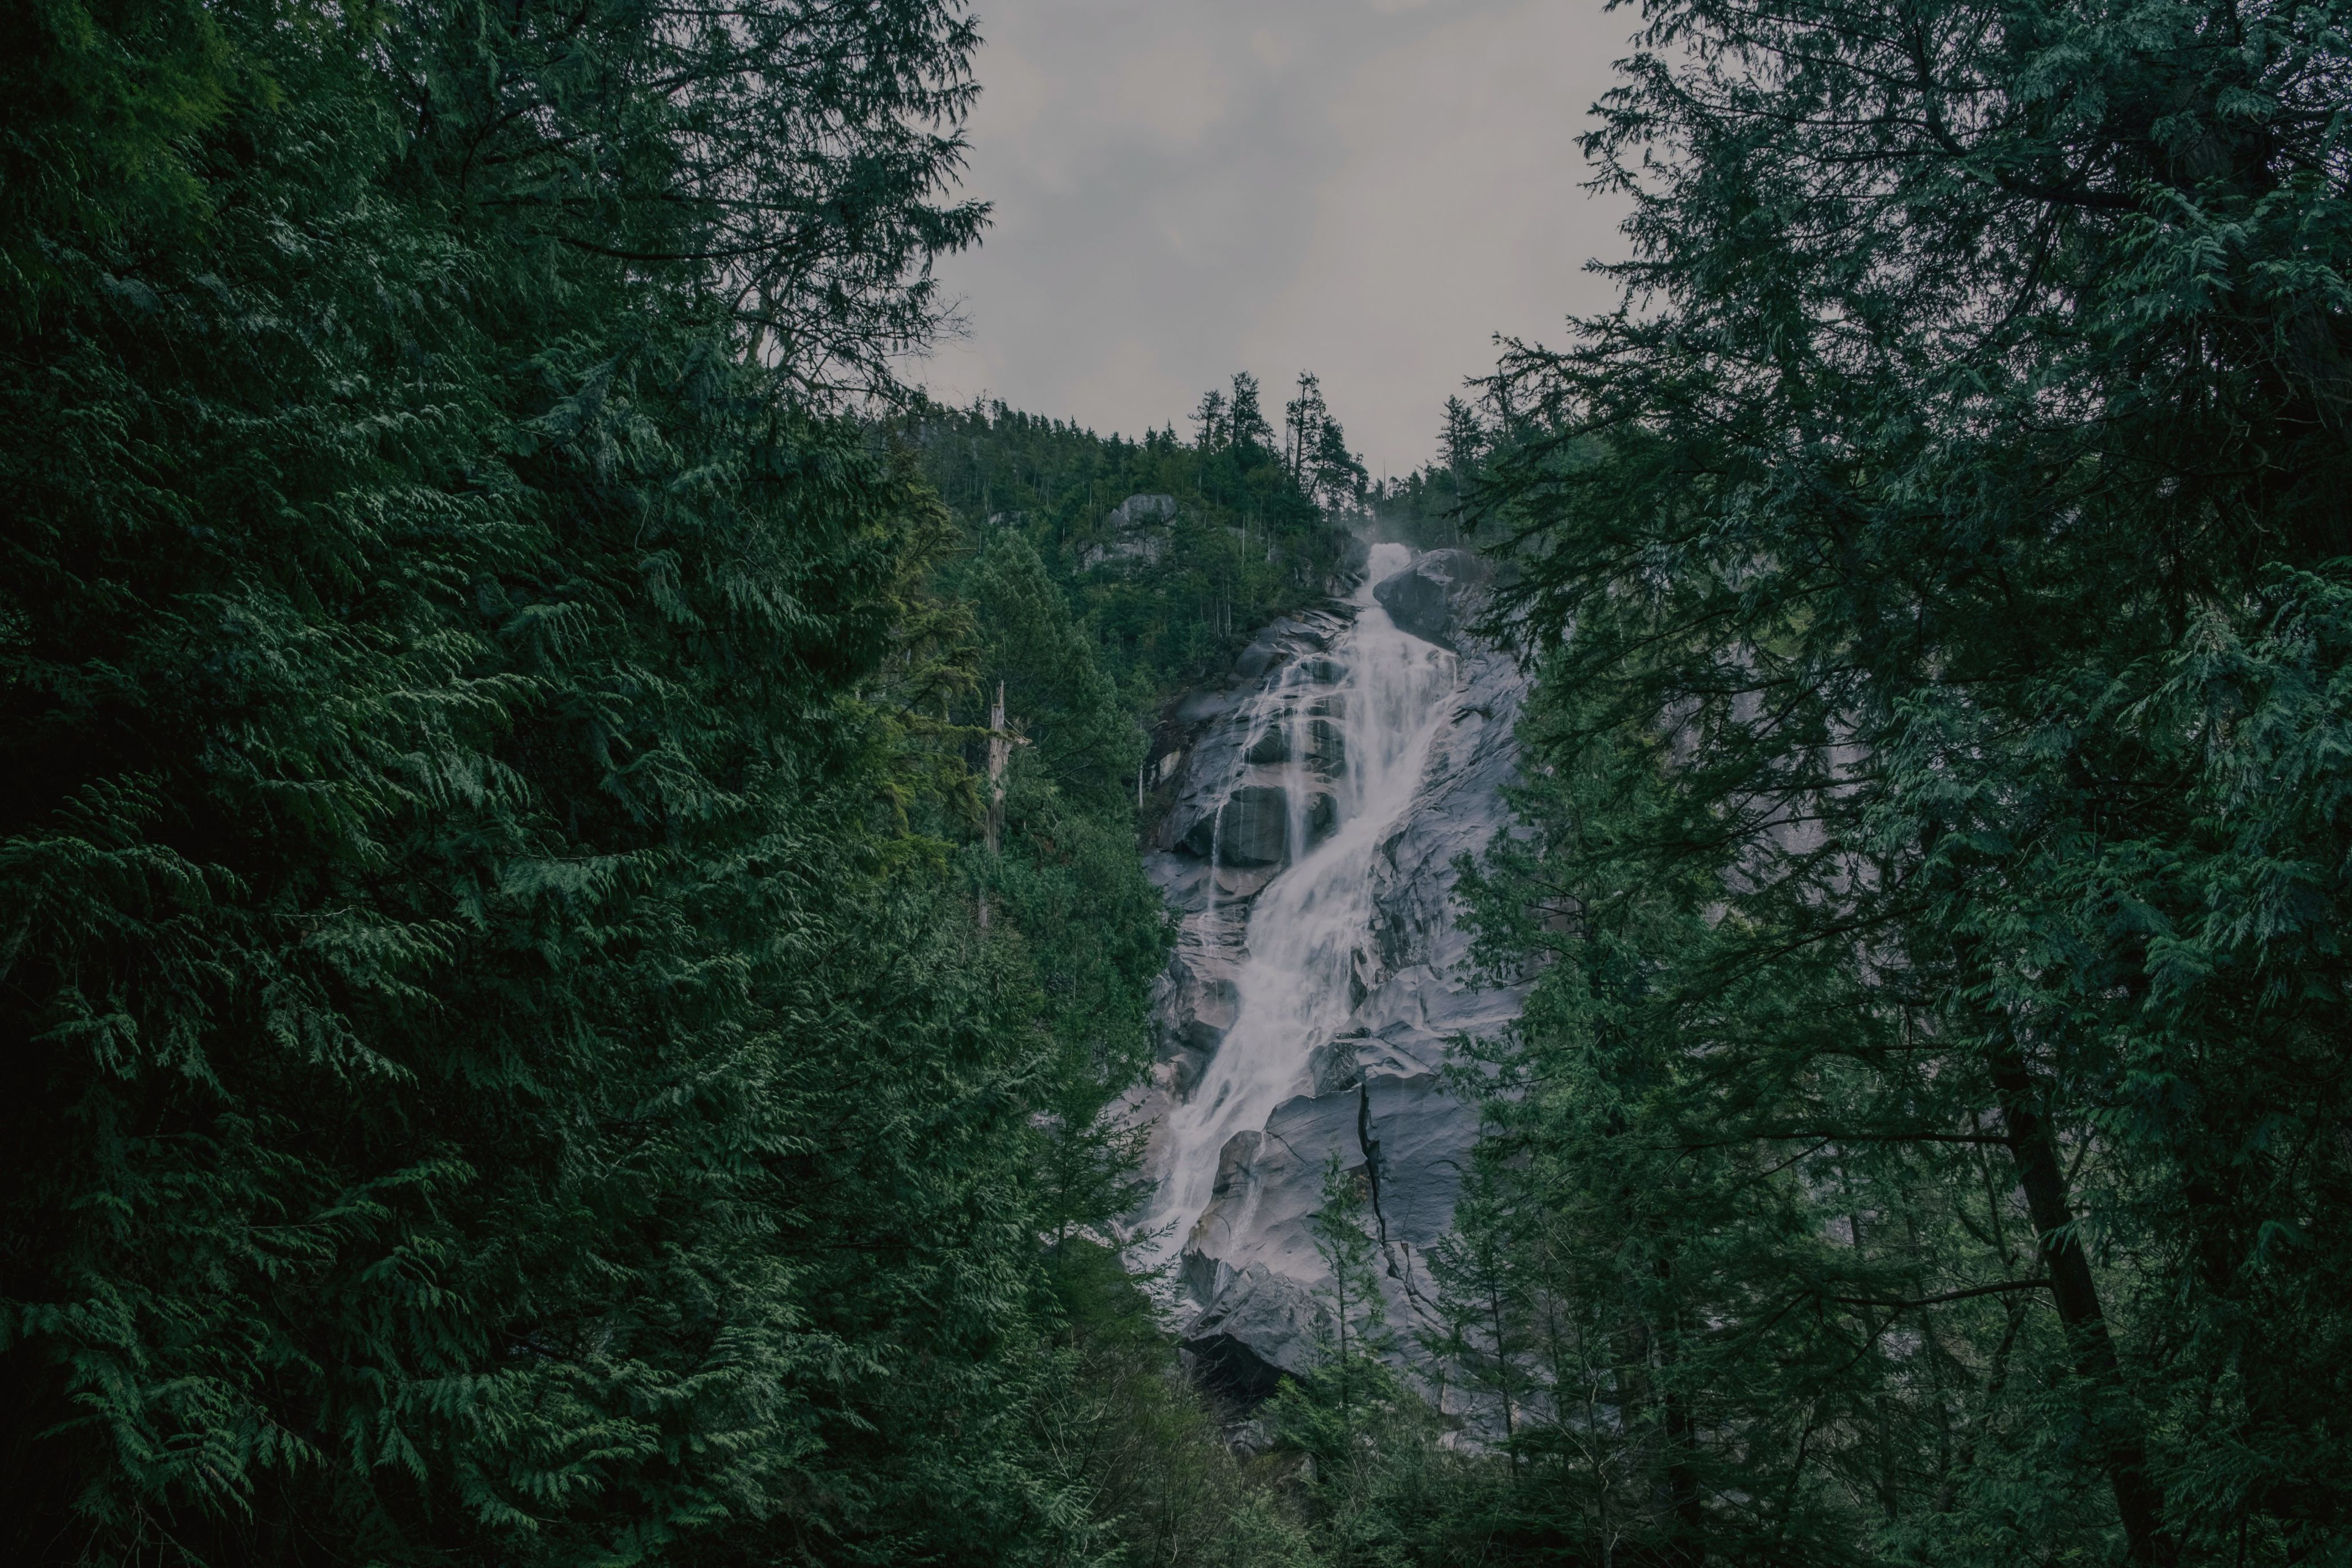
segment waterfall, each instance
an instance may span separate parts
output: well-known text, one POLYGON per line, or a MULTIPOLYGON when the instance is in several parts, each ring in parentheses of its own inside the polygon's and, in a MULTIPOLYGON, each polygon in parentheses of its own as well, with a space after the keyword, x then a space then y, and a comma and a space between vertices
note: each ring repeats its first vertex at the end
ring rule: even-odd
POLYGON ((1189 1094, 1166 1109, 1160 1145, 1160 1179, 1145 1227, 1191 1252, 1218 1242, 1200 1229, 1244 1224, 1248 1216, 1210 1213, 1222 1156, 1236 1134, 1262 1133, 1278 1106, 1312 1091, 1310 1053, 1340 1034, 1379 976, 1374 883, 1395 826, 1412 805, 1460 679, 1456 654, 1400 629, 1373 596, 1372 586, 1408 566, 1412 553, 1399 544, 1373 546, 1369 572, 1352 598, 1353 618, 1323 657, 1295 659, 1268 680, 1245 710, 1246 742, 1237 748, 1210 832, 1206 919, 1212 931, 1220 918, 1219 881, 1234 843, 1255 860, 1285 862, 1245 905, 1234 1020, 1189 1094))

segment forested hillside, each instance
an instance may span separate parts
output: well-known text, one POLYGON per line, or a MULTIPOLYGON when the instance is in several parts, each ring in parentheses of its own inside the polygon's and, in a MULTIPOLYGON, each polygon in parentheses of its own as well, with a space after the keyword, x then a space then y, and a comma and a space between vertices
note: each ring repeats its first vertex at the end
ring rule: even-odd
POLYGON ((1276 614, 1323 596, 1351 547, 1342 518, 1363 496, 1363 472, 1312 377, 1303 377, 1278 433, 1271 426, 1255 378, 1244 372, 1203 395, 1188 437, 1169 427, 1129 441, 982 402, 961 410, 921 402, 899 423, 928 479, 971 540, 989 549, 1020 538, 1039 558, 1095 638, 1097 663, 1139 712, 1186 685, 1218 676, 1256 628, 1276 614))

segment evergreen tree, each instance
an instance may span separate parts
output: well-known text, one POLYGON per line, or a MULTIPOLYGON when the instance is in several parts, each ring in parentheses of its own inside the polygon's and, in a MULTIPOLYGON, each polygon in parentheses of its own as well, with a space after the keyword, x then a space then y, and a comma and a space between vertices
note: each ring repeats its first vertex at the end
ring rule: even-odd
MULTIPOLYGON (((1091 648, 1093 668, 1110 682, 1131 719, 1148 729, 1168 697, 1219 673, 1264 621, 1324 594, 1339 562, 1343 536, 1268 445, 1224 445, 1223 392, 1203 400, 1211 413, 1200 444, 1184 444, 1167 430, 1133 441, 985 403, 957 411, 919 401, 898 424, 926 474, 951 507, 967 541, 985 552, 1007 531, 1025 538, 1091 648), (1122 508, 1129 496, 1148 497, 1148 509, 1131 515, 1122 508)), ((1132 761, 1124 782, 1135 789, 1132 761)))
POLYGON ((1328 410, 1320 390, 1318 379, 1302 371, 1297 381, 1298 395, 1286 404, 1283 452, 1295 483, 1306 483, 1310 458, 1323 423, 1328 416, 1328 410))
POLYGON ((1378 1436, 1394 1426, 1402 1403, 1412 1397, 1399 1384, 1386 1359, 1397 1351, 1379 1280, 1379 1252, 1366 1227, 1368 1177, 1346 1167, 1336 1151, 1328 1155, 1322 1174, 1321 1206, 1308 1222, 1326 1276, 1316 1293, 1324 1314, 1318 1321, 1318 1359, 1313 1375, 1303 1382, 1286 1379, 1274 1405, 1282 1437, 1313 1459, 1316 1486, 1327 1497, 1327 1509, 1347 1511, 1361 1506, 1378 1455, 1378 1436))
POLYGON ((1003 685, 1037 759, 1062 793, 1099 805, 1116 806, 1125 799, 1124 785, 1139 765, 1141 735, 1110 682, 1097 667, 1091 642, 1075 623, 1060 591, 1024 536, 1006 529, 991 536, 961 591, 978 616, 983 687, 1003 685))
POLYGON ((1276 453, 1275 435, 1262 411, 1259 384, 1254 375, 1238 371, 1232 380, 1224 427, 1224 443, 1242 455, 1244 460, 1270 456, 1276 453))
POLYGON ((1360 460, 1349 451, 1343 429, 1330 413, 1317 377, 1302 372, 1298 380, 1298 396, 1286 404, 1283 450, 1294 483, 1307 496, 1333 507, 1360 502, 1369 477, 1360 460))
POLYGON ((953 731, 933 706, 977 685, 965 617, 936 597, 945 514, 869 431, 827 413, 932 319, 928 258, 971 235, 979 212, 948 201, 972 34, 960 13, 911 0, 824 6, 47 5, 12 16, 1 487, 0 720, 16 766, 0 792, 0 1025, 10 1042, 0 1296, 4 1531, 11 1560, 460 1563, 1065 1559, 1096 1536, 1083 1498, 1038 1458, 1035 1412, 1057 1376, 1043 1233, 1099 1221, 1117 1189, 1115 1154, 1063 1180, 1067 1139, 1130 1074, 1161 935, 1120 816, 1012 840, 1034 869, 1001 895, 1039 927, 976 930, 953 731), (1068 927, 1118 934, 1067 953, 1068 927))
POLYGON ((1196 446, 1203 455, 1216 452, 1230 444, 1231 425, 1224 393, 1220 390, 1213 388, 1203 393, 1192 418, 1196 429, 1196 446))
POLYGON ((2352 1464, 2332 1416, 2347 1391, 2340 1000, 2337 795, 2321 749, 2342 721, 2335 653, 2348 477, 2342 17, 2329 5, 2008 8, 1662 0, 1590 146, 1633 209, 1627 304, 1553 351, 1515 347, 1490 392, 1507 419, 1483 496, 1519 574, 1498 620, 1543 653, 1523 841, 1502 844, 1476 897, 1495 961, 1536 977, 1538 1000, 1498 1054, 1496 1181, 1548 1218, 1626 1206, 1530 1260, 1536 1287, 1607 1291, 1608 1380, 1659 1410, 1655 1443, 1628 1428, 1621 1457, 1650 1486, 1649 1550, 1808 1560, 2315 1561, 2344 1539, 2352 1464))
POLYGON ((1370 476, 1361 460, 1349 450, 1341 424, 1327 415, 1318 423, 1309 466, 1311 480, 1308 492, 1321 498, 1327 506, 1342 507, 1360 504, 1370 476))

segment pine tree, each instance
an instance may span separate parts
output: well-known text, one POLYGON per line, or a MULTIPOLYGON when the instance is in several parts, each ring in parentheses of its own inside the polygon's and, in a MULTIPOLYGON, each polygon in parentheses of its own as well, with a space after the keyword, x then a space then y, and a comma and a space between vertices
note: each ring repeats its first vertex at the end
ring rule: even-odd
POLYGON ((1328 1512, 1347 1514, 1364 1506, 1381 1457, 1381 1441, 1401 1430, 1411 1395, 1402 1388, 1388 1362, 1398 1347, 1387 1322, 1386 1303, 1379 1281, 1379 1252, 1366 1225, 1368 1180, 1344 1166, 1336 1151, 1328 1155, 1322 1174, 1321 1206, 1308 1223, 1325 1274, 1315 1293, 1321 1309, 1315 1370, 1306 1381, 1286 1380, 1275 1401, 1276 1422, 1283 1439, 1313 1460, 1315 1482, 1328 1512))
POLYGON ((1283 452, 1295 484, 1308 485, 1310 465, 1324 425, 1330 416, 1318 378, 1302 371, 1297 381, 1297 396, 1286 403, 1283 452))
POLYGON ((1196 429, 1196 446, 1202 454, 1213 454, 1232 444, 1232 427, 1224 394, 1220 389, 1212 389, 1203 393, 1192 418, 1196 429))
POLYGON ((1261 458, 1276 455, 1275 434, 1263 414, 1258 382, 1246 371, 1237 373, 1232 378, 1225 429, 1226 444, 1248 458, 1261 458))
POLYGON ((1318 427, 1312 460, 1310 492, 1323 499, 1328 506, 1340 507, 1360 504, 1370 477, 1361 459, 1349 450, 1344 431, 1337 420, 1326 416, 1318 427))

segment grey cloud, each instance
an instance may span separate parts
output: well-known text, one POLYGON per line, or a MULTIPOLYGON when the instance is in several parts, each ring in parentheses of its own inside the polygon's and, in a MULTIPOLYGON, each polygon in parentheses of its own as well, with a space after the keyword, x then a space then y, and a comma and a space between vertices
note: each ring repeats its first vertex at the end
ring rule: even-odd
POLYGON ((963 299, 971 331, 914 371, 945 396, 986 391, 1018 406, 1129 433, 1181 419, 1199 392, 1239 368, 1279 386, 1302 368, 1321 373, 1337 412, 1378 470, 1408 468, 1427 456, 1442 401, 1494 361, 1493 333, 1553 337, 1563 315, 1606 304, 1609 287, 1581 270, 1589 256, 1615 254, 1617 211, 1579 189, 1588 173, 1574 145, 1630 25, 1592 0, 1531 4, 1488 0, 1296 0, 1276 6, 1225 0, 1002 0, 985 10, 970 191, 997 204, 994 227, 981 250, 947 263, 944 278, 963 299))

